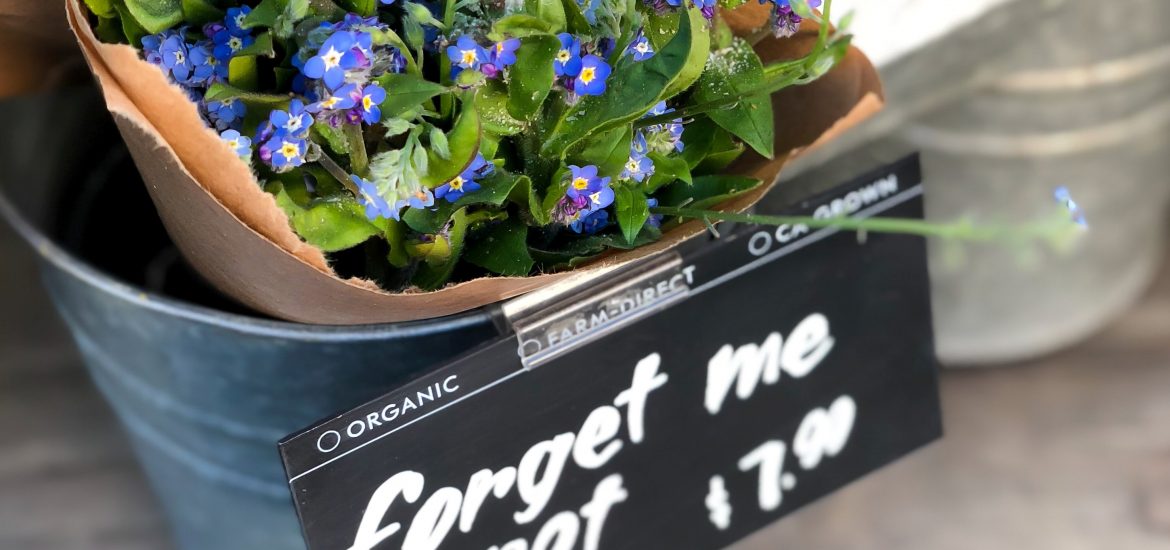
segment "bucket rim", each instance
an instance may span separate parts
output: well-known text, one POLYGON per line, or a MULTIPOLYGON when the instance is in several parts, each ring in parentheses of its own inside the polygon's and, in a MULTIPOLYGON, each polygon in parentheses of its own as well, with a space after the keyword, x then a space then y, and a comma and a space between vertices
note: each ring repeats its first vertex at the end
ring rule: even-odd
POLYGON ((484 324, 494 324, 496 305, 444 317, 407 322, 358 325, 329 325, 297 323, 227 312, 169 297, 116 279, 64 249, 32 224, 4 194, 0 192, 0 214, 44 261, 95 289, 137 306, 168 315, 236 332, 268 337, 302 340, 335 342, 421 336, 484 324))

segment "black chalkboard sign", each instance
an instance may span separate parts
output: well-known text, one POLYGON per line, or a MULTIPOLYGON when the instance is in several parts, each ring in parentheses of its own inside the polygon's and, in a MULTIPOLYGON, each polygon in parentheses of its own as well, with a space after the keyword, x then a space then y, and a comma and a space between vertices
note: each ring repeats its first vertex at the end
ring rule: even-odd
MULTIPOLYGON (((385 396, 289 437, 279 445, 310 550, 433 549, 518 550, 720 548, 941 436, 924 241, 910 237, 791 227, 773 228, 742 226, 628 276, 633 282, 608 288, 601 279, 515 323, 518 335, 492 343, 385 396)), ((793 214, 921 217, 922 213, 918 160, 911 157, 800 205, 793 214)))

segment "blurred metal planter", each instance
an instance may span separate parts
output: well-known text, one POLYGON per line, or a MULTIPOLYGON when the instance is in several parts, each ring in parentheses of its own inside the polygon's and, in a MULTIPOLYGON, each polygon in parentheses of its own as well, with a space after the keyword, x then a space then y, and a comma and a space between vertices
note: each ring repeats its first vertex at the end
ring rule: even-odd
POLYGON ((928 216, 939 221, 969 216, 979 220, 1021 222, 1043 215, 1055 185, 1067 185, 1089 214, 1091 229, 1075 255, 1029 255, 1008 247, 967 247, 960 261, 936 242, 931 261, 940 358, 952 365, 996 363, 1036 356, 1073 343, 1102 327, 1141 296, 1155 274, 1166 246, 1164 224, 1170 199, 1170 63, 1170 3, 1160 0, 1121 0, 1104 8, 1097 2, 1073 2, 1047 20, 1037 23, 1016 47, 1009 62, 1016 68, 968 98, 925 116, 903 133, 907 140, 923 151, 928 216))
MULTIPOLYGON (((15 146, 0 152, 0 218, 8 219, 39 254, 45 283, 79 347, 89 372, 123 424, 170 521, 179 547, 186 550, 302 550, 304 546, 276 447, 278 439, 321 418, 374 397, 425 369, 499 334, 489 310, 431 321, 360 327, 311 326, 264 320, 185 302, 126 283, 78 258, 69 250, 78 250, 113 270, 150 272, 159 259, 173 258, 165 247, 160 254, 148 250, 150 245, 166 246, 163 230, 124 150, 98 98, 91 89, 0 104, 0 113, 9 123, 0 133, 15 146), (74 145, 65 138, 81 127, 90 138, 74 145)), ((178 284, 188 291, 198 284, 192 279, 178 284)))

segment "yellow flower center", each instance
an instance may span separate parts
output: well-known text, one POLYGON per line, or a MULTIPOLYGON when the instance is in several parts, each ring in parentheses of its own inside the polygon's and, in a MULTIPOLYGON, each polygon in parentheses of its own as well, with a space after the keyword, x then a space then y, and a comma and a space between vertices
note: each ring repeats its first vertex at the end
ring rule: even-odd
POLYGON ((630 159, 626 165, 628 170, 632 172, 636 172, 639 171, 639 164, 635 159, 630 159))
POLYGON ((583 190, 589 188, 589 181, 584 178, 579 177, 572 180, 572 185, 575 189, 579 190, 583 190))
POLYGON ((286 159, 291 160, 298 157, 300 153, 299 147, 294 143, 285 141, 287 142, 283 142, 280 152, 286 159))
POLYGON ((422 201, 424 201, 427 199, 427 195, 425 191, 419 190, 414 193, 416 198, 417 198, 422 201))
POLYGON ((294 132, 301 128, 301 119, 298 115, 297 117, 290 117, 284 126, 287 131, 294 132))
POLYGON ((342 54, 332 47, 330 47, 330 50, 321 56, 327 70, 339 66, 341 60, 342 54))
POLYGON ((595 69, 592 67, 587 67, 582 69, 579 78, 584 84, 588 84, 595 79, 595 69))
POLYGON ((370 111, 373 104, 373 102, 370 96, 363 96, 362 101, 363 108, 366 112, 370 111))
POLYGON ((321 102, 323 108, 330 109, 340 101, 340 97, 332 96, 327 99, 321 102))
POLYGON ((185 58, 184 54, 180 51, 176 51, 174 52, 175 62, 177 64, 183 64, 185 59, 185 58))
POLYGON ((461 50, 462 54, 462 64, 469 66, 474 64, 477 59, 477 55, 475 50, 461 50))
POLYGON ((230 37, 228 44, 232 51, 234 52, 239 50, 243 47, 243 43, 241 39, 237 37, 230 37))
POLYGON ((502 42, 501 43, 497 43, 495 47, 496 49, 497 54, 502 52, 504 48, 504 46, 502 42))
POLYGON ((461 176, 457 176, 449 182, 450 188, 456 191, 461 191, 464 184, 464 180, 461 176))
POLYGON ((596 205, 600 205, 601 201, 600 202, 600 198, 601 192, 595 193, 590 195, 590 200, 596 205))
POLYGON ((571 51, 563 49, 558 52, 557 56, 557 60, 563 64, 568 62, 571 58, 571 51))
POLYGON ((233 139, 226 142, 231 149, 236 150, 234 149, 239 149, 239 143, 238 139, 233 139))

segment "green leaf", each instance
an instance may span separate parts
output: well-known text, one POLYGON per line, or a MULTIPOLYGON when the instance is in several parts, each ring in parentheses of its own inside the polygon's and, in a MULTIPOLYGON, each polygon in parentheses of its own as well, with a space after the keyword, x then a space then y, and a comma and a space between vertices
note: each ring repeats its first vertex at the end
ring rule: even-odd
POLYGON ((364 208, 351 196, 347 194, 325 199, 314 199, 306 208, 297 204, 278 181, 268 184, 267 191, 275 196, 277 203, 287 215, 293 228, 302 239, 326 252, 335 252, 357 246, 382 231, 365 217, 364 208))
POLYGON ((633 243, 649 217, 649 209, 645 195, 631 185, 620 185, 614 187, 615 195, 615 209, 619 226, 627 243, 633 243))
POLYGON ((517 180, 515 185, 509 195, 508 200, 518 205, 532 216, 534 222, 540 226, 548 225, 551 221, 551 211, 545 211, 543 208, 543 203, 537 191, 532 184, 531 179, 526 176, 520 176, 517 180))
POLYGON ((119 17, 107 18, 99 17, 94 29, 95 34, 100 41, 107 43, 119 43, 125 41, 126 37, 119 17))
POLYGON ((580 6, 576 0, 561 0, 565 16, 568 31, 576 35, 590 35, 592 32, 592 27, 583 14, 580 6))
POLYGON ((125 6, 133 16, 136 22, 149 33, 154 34, 175 26, 183 21, 183 10, 180 0, 125 0, 125 6))
POLYGON ((464 254, 464 259, 473 264, 484 268, 494 273, 506 276, 526 276, 531 272, 534 262, 528 251, 527 240, 528 227, 520 220, 511 218, 487 229, 468 242, 467 249, 464 254))
POLYGON ((592 138, 582 141, 577 145, 584 145, 579 151, 571 153, 568 157, 574 160, 576 164, 583 165, 590 164, 597 165, 599 174, 615 178, 622 173, 625 163, 629 160, 632 138, 632 129, 629 125, 605 131, 592 138))
POLYGON ((450 219, 455 210, 466 206, 479 205, 500 206, 507 200, 517 185, 529 181, 526 176, 515 176, 499 171, 480 181, 481 189, 465 194, 454 203, 442 199, 436 200, 436 204, 431 209, 407 209, 403 215, 403 221, 412 229, 421 233, 432 234, 438 232, 450 219))
POLYGON ((483 126, 484 132, 500 136, 512 136, 518 134, 526 128, 525 123, 512 117, 508 110, 507 104, 509 97, 503 83, 499 81, 492 81, 478 90, 477 104, 483 126))
POLYGON ((685 159, 693 174, 709 174, 719 172, 743 153, 744 145, 733 140, 729 132, 720 127, 707 117, 704 116, 685 126, 682 139, 686 146, 680 156, 685 159))
POLYGON ((274 45, 271 33, 265 32, 258 36, 252 44, 239 50, 232 55, 235 56, 261 56, 271 58, 275 57, 275 52, 274 45))
POLYGON ((600 234, 558 243, 554 250, 533 247, 529 248, 530 254, 544 267, 554 267, 564 265, 575 266, 590 260, 599 254, 610 248, 622 250, 634 249, 659 240, 661 233, 658 229, 650 227, 644 227, 632 243, 626 241, 624 235, 610 234, 600 234))
POLYGON ((184 19, 187 23, 198 25, 202 25, 214 21, 218 21, 223 19, 225 12, 219 9, 208 0, 182 0, 182 11, 184 19))
POLYGON ((384 235, 390 248, 387 258, 388 262, 394 267, 401 269, 407 267, 410 262, 409 257, 404 245, 404 235, 405 231, 403 223, 397 220, 386 220, 386 228, 384 235))
POLYGON ((245 18, 241 26, 243 28, 266 27, 270 28, 274 26, 277 18, 283 13, 286 0, 261 0, 251 11, 245 18))
POLYGON ((315 124, 311 126, 310 130, 318 139, 313 141, 324 141, 332 152, 339 155, 349 155, 349 146, 346 137, 340 129, 329 124, 315 124))
POLYGON ((525 12, 534 17, 547 23, 550 28, 550 32, 556 33, 565 30, 567 25, 565 9, 562 0, 524 0, 525 12))
POLYGON ((390 118, 382 120, 382 124, 386 130, 385 138, 389 138, 403 134, 413 128, 415 124, 407 120, 399 118, 390 118))
POLYGON ((468 229, 476 224, 506 216, 506 213, 495 213, 483 211, 468 214, 465 207, 455 212, 452 217, 453 223, 451 229, 445 237, 439 235, 435 240, 444 239, 449 249, 445 255, 445 260, 441 262, 427 262, 420 264, 418 270, 412 280, 414 284, 425 290, 432 290, 440 288, 446 284, 463 252, 464 242, 468 229))
POLYGON ((377 12, 378 0, 340 0, 339 4, 346 9, 364 16, 370 16, 377 12))
POLYGON ((687 208, 702 209, 715 207, 730 199, 737 197, 754 189, 762 184, 761 180, 741 176, 721 175, 695 177, 692 185, 688 185, 683 182, 678 182, 665 188, 656 195, 662 205, 667 206, 677 206, 685 204, 687 208))
POLYGON ((241 90, 254 91, 259 88, 259 80, 257 66, 257 58, 254 56, 234 56, 229 61, 229 73, 228 82, 233 86, 241 90))
POLYGON ((448 88, 437 83, 431 82, 412 74, 389 73, 373 79, 387 92, 385 101, 380 105, 384 118, 393 118, 417 107, 426 101, 448 90, 448 88))
POLYGON ((507 106, 510 114, 517 119, 527 121, 535 116, 548 95, 555 79, 554 64, 555 56, 560 46, 560 41, 554 36, 542 35, 522 38, 520 46, 516 53, 516 62, 511 69, 508 86, 509 98, 507 106))
POLYGON ((693 183, 690 167, 685 159, 679 156, 665 156, 653 151, 649 156, 654 163, 655 168, 654 173, 648 180, 646 184, 646 190, 651 193, 663 186, 677 181, 681 181, 689 185, 693 183))
POLYGON ((252 92, 222 83, 216 83, 209 86, 204 98, 209 101, 224 101, 232 99, 241 99, 250 110, 254 107, 261 109, 274 109, 287 107, 291 98, 287 95, 265 94, 252 92))
POLYGON ((94 15, 102 19, 111 19, 117 16, 117 12, 114 3, 110 0, 85 0, 85 4, 94 15))
MULTIPOLYGON (((747 91, 761 85, 764 81, 763 64, 748 42, 736 38, 731 47, 713 54, 690 101, 695 105, 718 100, 731 96, 741 96, 747 91)), ((774 125, 771 99, 767 96, 745 97, 728 108, 710 111, 707 115, 716 123, 738 137, 762 155, 769 158, 773 156, 774 140, 774 125)))
POLYGON ((495 22, 489 35, 489 40, 500 41, 510 37, 519 38, 536 35, 550 35, 555 32, 553 25, 546 21, 528 14, 518 13, 503 17, 495 22))
POLYGON ((443 184, 463 172, 471 163, 479 152, 479 146, 482 130, 474 96, 469 94, 464 96, 462 103, 462 110, 455 124, 447 135, 447 139, 449 146, 450 160, 445 160, 431 152, 429 157, 430 169, 421 179, 422 183, 430 188, 443 184))
POLYGON ((682 17, 683 12, 669 12, 665 15, 650 14, 647 18, 647 26, 645 32, 658 52, 666 47, 665 39, 675 35, 675 29, 681 30, 681 22, 689 20, 694 36, 686 55, 686 60, 682 68, 672 80, 662 95, 661 99, 673 97, 681 93, 693 85, 703 72, 710 52, 711 44, 706 20, 698 8, 691 7, 685 12, 688 17, 682 17))
POLYGON ((122 0, 115 0, 115 8, 119 15, 119 19, 121 23, 121 29, 123 34, 129 43, 137 47, 141 44, 141 38, 151 33, 139 23, 122 0))
POLYGON ((667 88, 678 76, 686 63, 697 33, 693 32, 693 18, 684 18, 674 39, 650 59, 632 64, 620 64, 609 79, 608 88, 603 95, 585 97, 577 105, 567 109, 542 147, 543 154, 563 157, 571 146, 590 135, 627 123, 643 115, 660 100, 667 88))

